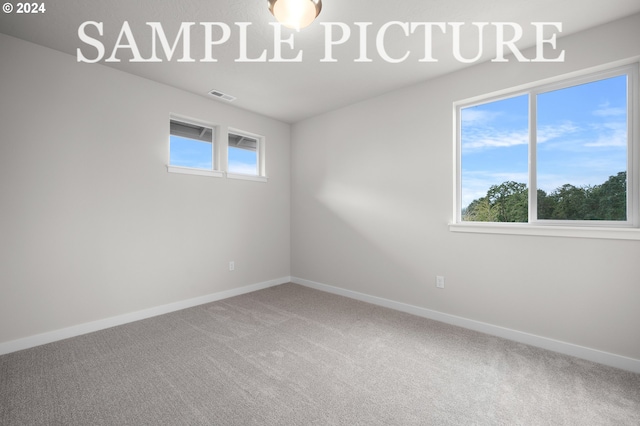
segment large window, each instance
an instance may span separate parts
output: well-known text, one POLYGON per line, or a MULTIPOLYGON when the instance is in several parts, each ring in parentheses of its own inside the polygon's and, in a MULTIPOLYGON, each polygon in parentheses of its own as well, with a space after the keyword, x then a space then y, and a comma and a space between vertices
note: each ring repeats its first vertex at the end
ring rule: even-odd
POLYGON ((637 64, 564 80, 472 102, 463 102, 456 105, 458 172, 456 212, 456 222, 525 223, 540 225, 557 225, 615 227, 638 227, 638 141, 634 139, 634 110, 637 106, 637 64))

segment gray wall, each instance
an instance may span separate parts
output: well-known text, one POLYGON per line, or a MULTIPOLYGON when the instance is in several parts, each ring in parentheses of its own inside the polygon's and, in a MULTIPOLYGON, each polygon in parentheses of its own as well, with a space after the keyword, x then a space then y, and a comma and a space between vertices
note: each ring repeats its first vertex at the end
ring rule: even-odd
POLYGON ((599 350, 640 360, 640 241, 455 233, 448 230, 453 208, 453 102, 577 70, 640 55, 640 14, 635 16, 562 39, 558 48, 567 50, 565 64, 487 63, 297 123, 292 130, 292 276, 599 350), (435 275, 446 276, 446 289, 435 289, 435 275))
POLYGON ((0 34, 0 208, 0 343, 6 341, 288 276, 290 272, 290 126, 207 98, 190 94, 98 65, 78 64, 75 58, 0 34), (265 135, 268 183, 175 174, 166 172, 170 112, 265 135), (228 261, 235 260, 235 272, 228 272, 228 261))

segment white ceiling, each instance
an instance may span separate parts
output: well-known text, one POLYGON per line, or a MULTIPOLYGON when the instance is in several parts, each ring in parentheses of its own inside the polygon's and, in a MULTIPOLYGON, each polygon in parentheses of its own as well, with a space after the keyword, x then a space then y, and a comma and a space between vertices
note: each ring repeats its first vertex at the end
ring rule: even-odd
MULTIPOLYGON (((418 62, 425 55, 422 35, 402 36, 396 28, 388 33, 385 44, 390 56, 401 56, 409 49, 412 53, 405 62, 396 64, 386 62, 376 54, 375 34, 382 25, 390 21, 413 22, 465 22, 470 29, 472 22, 512 22, 520 24, 526 31, 519 45, 520 49, 534 45, 531 22, 561 22, 566 35, 640 12, 640 0, 324 0, 321 14, 311 26, 296 33, 285 29, 284 35, 294 34, 295 50, 283 49, 283 57, 292 57, 302 50, 302 63, 235 62, 239 55, 238 27, 233 22, 250 22, 247 42, 249 57, 257 57, 265 48, 270 59, 273 55, 273 28, 267 23, 275 21, 267 9, 267 0, 201 0, 179 1, 143 0, 57 0, 45 2, 47 12, 40 14, 0 14, 0 32, 76 56, 77 49, 82 48, 87 57, 95 57, 97 51, 79 40, 78 27, 85 21, 104 22, 104 37, 99 37, 110 54, 124 21, 128 21, 144 58, 150 56, 150 29, 144 22, 161 22, 171 43, 182 22, 223 22, 231 25, 231 39, 223 45, 213 47, 213 56, 219 60, 215 63, 179 63, 181 48, 170 63, 130 63, 125 49, 117 55, 124 61, 107 65, 137 75, 205 96, 213 88, 236 97, 232 105, 291 123, 327 111, 468 66, 453 59, 450 30, 446 35, 434 33, 433 55, 439 62, 418 62), (341 22, 351 26, 352 34, 348 42, 334 48, 335 63, 320 62, 325 50, 324 28, 319 22, 341 22), (354 22, 372 22, 368 43, 368 55, 373 62, 363 63, 353 62, 359 55, 359 37, 354 22)), ((203 58, 204 40, 202 27, 196 24, 191 35, 191 56, 195 59, 203 58)), ((473 57, 477 51, 477 37, 463 32, 462 41, 468 48, 464 56, 473 57)), ((484 59, 495 57, 495 40, 487 33, 484 59)))

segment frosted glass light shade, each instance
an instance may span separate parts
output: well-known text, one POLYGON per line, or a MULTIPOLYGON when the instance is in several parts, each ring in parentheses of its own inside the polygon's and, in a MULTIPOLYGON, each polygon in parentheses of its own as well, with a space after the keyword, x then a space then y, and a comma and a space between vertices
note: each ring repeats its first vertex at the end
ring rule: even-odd
POLYGON ((321 11, 322 5, 321 0, 268 0, 269 9, 279 22, 286 27, 298 30, 311 24, 321 11))

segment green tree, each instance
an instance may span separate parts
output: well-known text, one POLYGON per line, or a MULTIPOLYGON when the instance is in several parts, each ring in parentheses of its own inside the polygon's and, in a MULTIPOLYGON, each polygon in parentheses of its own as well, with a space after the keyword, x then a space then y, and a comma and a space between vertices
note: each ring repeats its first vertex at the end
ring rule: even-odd
POLYGON ((509 181, 498 185, 494 185, 489 188, 486 196, 472 201, 463 213, 463 220, 468 221, 503 222, 527 222, 528 212, 528 191, 525 184, 509 181))
POLYGON ((583 188, 568 184, 564 184, 551 193, 549 197, 551 199, 554 206, 551 217, 540 217, 540 219, 569 220, 574 220, 586 217, 590 209, 587 208, 588 192, 588 188, 583 188))
POLYGON ((496 215, 498 222, 527 222, 528 214, 528 191, 525 184, 512 181, 508 181, 498 185, 494 185, 490 187, 487 196, 491 205, 497 210, 496 215))
POLYGON ((463 220, 468 221, 472 221, 493 222, 497 221, 497 217, 494 210, 489 202, 489 199, 486 197, 482 197, 471 202, 468 206, 463 213, 463 220))
POLYGON ((542 219, 547 218, 552 218, 555 205, 554 200, 550 197, 547 194, 544 190, 538 189, 537 192, 537 210, 538 218, 542 219))
MULTIPOLYGON (((566 220, 600 220, 621 221, 626 220, 627 194, 626 172, 619 172, 600 185, 577 187, 571 184, 565 184, 548 194, 542 190, 537 190, 537 213, 539 219, 566 220)), ((490 187, 485 196, 471 202, 463 212, 463 220, 468 221, 501 222, 528 222, 528 191, 526 184, 508 181, 490 187)))
POLYGON ((592 190, 592 198, 595 200, 594 219, 599 220, 626 221, 627 214, 626 210, 627 204, 626 181, 626 172, 619 172, 616 176, 611 176, 603 184, 595 186, 592 190))

